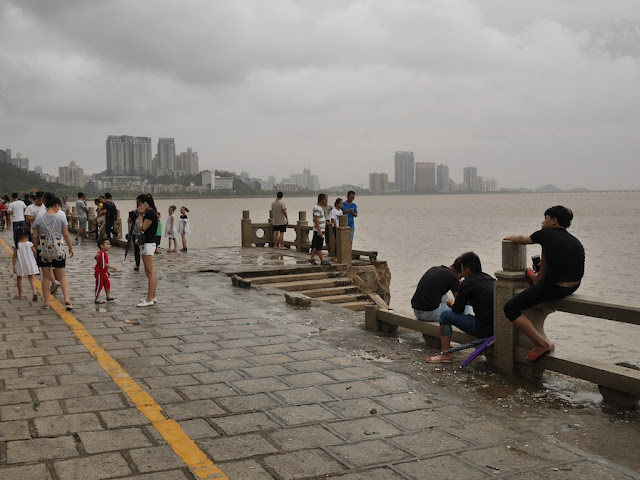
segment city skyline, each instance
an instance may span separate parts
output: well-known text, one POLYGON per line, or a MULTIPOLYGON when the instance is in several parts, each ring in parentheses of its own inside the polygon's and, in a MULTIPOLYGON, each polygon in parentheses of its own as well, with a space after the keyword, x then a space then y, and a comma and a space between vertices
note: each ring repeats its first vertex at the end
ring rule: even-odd
POLYGON ((247 170, 257 177, 282 176, 310 165, 325 185, 351 183, 366 185, 368 173, 388 170, 388 151, 410 149, 417 159, 448 165, 454 175, 469 165, 511 187, 533 187, 550 182, 564 188, 637 188, 639 180, 640 72, 640 8, 635 0, 565 2, 527 0, 513 4, 498 0, 400 0, 396 2, 236 2, 231 4, 193 0, 178 3, 160 0, 147 9, 130 2, 100 2, 0 0, 0 147, 13 147, 49 173, 74 159, 89 174, 104 170, 104 138, 113 133, 141 133, 152 138, 174 138, 198 151, 201 169, 247 170), (293 48, 288 40, 291 36, 300 39, 293 48))

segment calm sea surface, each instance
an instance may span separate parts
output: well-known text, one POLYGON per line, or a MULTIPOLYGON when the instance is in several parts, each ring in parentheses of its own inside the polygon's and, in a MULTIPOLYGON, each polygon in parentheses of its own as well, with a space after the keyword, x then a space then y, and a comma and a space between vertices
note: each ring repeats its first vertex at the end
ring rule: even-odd
MULTIPOLYGON (((485 271, 492 275, 501 267, 501 239, 508 234, 529 234, 539 229, 545 209, 553 205, 562 204, 572 209, 575 216, 570 231, 583 242, 586 253, 586 272, 579 293, 598 297, 607 301, 640 306, 640 250, 637 243, 637 235, 640 230, 640 193, 578 193, 574 194, 505 194, 421 196, 356 196, 359 212, 356 222, 355 249, 378 250, 380 259, 388 261, 392 276, 391 288, 392 294, 391 306, 397 309, 411 311, 410 300, 421 275, 433 265, 449 264, 461 253, 472 250, 480 256, 485 271)), ((557 343, 557 354, 597 358, 609 361, 633 361, 640 366, 640 327, 607 321, 556 313, 549 317, 546 330, 550 338, 557 343)), ((198 255, 198 245, 219 246, 240 246, 240 223, 243 210, 250 210, 252 222, 266 222, 272 199, 220 199, 159 200, 157 204, 164 221, 169 204, 187 205, 193 233, 188 237, 190 255, 198 255)), ((298 219, 298 211, 306 210, 309 222, 315 199, 310 197, 285 198, 291 224, 298 219)), ((528 246, 529 256, 539 253, 539 246, 528 246)), ((295 235, 289 231, 286 238, 293 241, 295 235)), ((118 201, 119 208, 125 211, 124 201, 118 201)))

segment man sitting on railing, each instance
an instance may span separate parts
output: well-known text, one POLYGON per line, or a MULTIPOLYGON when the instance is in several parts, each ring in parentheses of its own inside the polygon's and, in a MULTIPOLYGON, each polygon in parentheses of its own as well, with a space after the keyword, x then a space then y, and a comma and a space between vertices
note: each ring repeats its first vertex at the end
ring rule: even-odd
POLYGON ((551 346, 536 330, 529 319, 520 312, 541 303, 566 297, 576 291, 584 274, 585 251, 579 240, 565 230, 570 226, 573 215, 571 210, 562 206, 554 206, 545 211, 541 229, 529 236, 523 235, 516 235, 508 236, 504 239, 523 245, 538 243, 542 246, 542 253, 539 273, 534 279, 534 285, 507 301, 504 307, 504 312, 507 318, 525 335, 534 342, 535 346, 527 355, 527 361, 533 363, 541 359, 551 351, 551 346))
POLYGON ((439 322, 441 312, 447 309, 448 293, 450 291, 455 295, 458 291, 460 283, 460 279, 462 278, 460 257, 458 257, 451 266, 447 267, 443 265, 430 268, 422 277, 419 282, 411 301, 411 305, 418 320, 429 322, 439 322))
MULTIPOLYGON (((482 271, 481 261, 474 252, 466 252, 460 258, 462 275, 465 279, 460 285, 455 301, 450 298, 446 303, 452 308, 447 308, 440 314, 440 331, 441 347, 443 352, 450 348, 452 333, 452 325, 466 333, 479 338, 490 337, 493 333, 494 299, 494 287, 495 279, 482 271), (473 308, 474 314, 464 313, 468 303, 473 308)), ((452 354, 442 354, 427 358, 426 363, 452 363, 452 354)))

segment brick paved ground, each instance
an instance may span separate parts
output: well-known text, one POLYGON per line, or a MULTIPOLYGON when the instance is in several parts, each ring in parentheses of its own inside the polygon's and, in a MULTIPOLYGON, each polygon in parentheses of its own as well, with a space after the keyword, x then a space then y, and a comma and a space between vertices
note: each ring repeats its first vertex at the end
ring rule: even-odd
MULTIPOLYGON (((499 407, 480 405, 433 382, 421 382, 358 358, 318 331, 347 328, 365 339, 374 337, 361 331, 362 315, 327 305, 304 311, 285 306, 282 296, 271 292, 232 289, 228 278, 218 273, 197 274, 202 266, 255 263, 257 254, 230 248, 156 258, 161 278, 157 306, 142 310, 135 307, 146 291, 145 273, 132 273, 132 263, 122 265, 122 250, 112 249, 111 263, 123 268, 112 277, 113 292, 120 299, 112 305, 93 305, 93 245, 77 247, 77 257, 69 261, 74 316, 141 386, 229 478, 238 480, 332 478, 345 480, 518 478, 524 480, 553 479, 640 479, 640 473, 535 430, 547 414, 538 411, 526 419, 505 419, 499 407), (124 320, 138 320, 140 325, 127 325, 124 320)), ((8 255, 0 250, 0 276, 5 286, 0 294, 0 479, 9 480, 135 478, 153 480, 196 479, 146 417, 129 401, 54 310, 45 311, 28 300, 12 300, 15 289, 8 255)))

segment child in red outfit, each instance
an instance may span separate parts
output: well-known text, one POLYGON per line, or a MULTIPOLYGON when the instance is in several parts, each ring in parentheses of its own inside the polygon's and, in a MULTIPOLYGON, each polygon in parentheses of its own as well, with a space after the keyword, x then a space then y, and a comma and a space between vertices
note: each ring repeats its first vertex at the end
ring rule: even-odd
POLYGON ((106 301, 114 301, 116 298, 110 295, 110 290, 111 288, 109 276, 109 270, 116 271, 116 267, 109 265, 108 252, 110 248, 110 241, 106 238, 101 238, 98 243, 100 250, 95 257, 96 261, 96 265, 94 269, 96 278, 95 299, 95 304, 104 304, 105 300, 98 297, 103 287, 106 295, 106 301))

